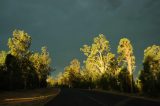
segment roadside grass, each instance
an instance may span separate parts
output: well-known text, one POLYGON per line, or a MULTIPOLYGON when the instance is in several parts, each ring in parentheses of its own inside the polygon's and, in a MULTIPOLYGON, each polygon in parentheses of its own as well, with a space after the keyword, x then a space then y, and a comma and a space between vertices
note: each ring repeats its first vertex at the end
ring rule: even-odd
POLYGON ((0 91, 0 106, 42 106, 49 101, 58 95, 60 91, 60 89, 56 88, 44 88, 42 89, 37 89, 29 90, 25 90, 9 91, 0 91))

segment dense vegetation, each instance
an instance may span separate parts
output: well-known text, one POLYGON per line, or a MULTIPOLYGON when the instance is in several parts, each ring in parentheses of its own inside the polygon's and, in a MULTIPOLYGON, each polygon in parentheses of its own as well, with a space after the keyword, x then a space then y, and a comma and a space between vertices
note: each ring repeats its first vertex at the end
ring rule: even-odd
POLYGON ((64 67, 64 72, 59 74, 56 78, 49 76, 51 69, 50 62, 51 64, 51 59, 47 50, 45 46, 41 48, 41 53, 30 51, 31 42, 31 38, 28 34, 23 31, 19 30, 15 30, 12 37, 8 39, 8 43, 9 51, 0 51, 0 89, 8 90, 19 89, 47 87, 47 82, 49 86, 57 86, 73 88, 101 89, 109 90, 113 90, 123 92, 135 93, 136 92, 144 94, 154 95, 159 95, 160 89, 160 46, 153 45, 144 49, 143 69, 139 71, 139 74, 136 79, 133 73, 135 70, 135 58, 132 45, 129 39, 125 38, 120 39, 119 44, 117 48, 117 54, 112 53, 110 46, 110 43, 103 34, 101 34, 94 38, 92 45, 84 45, 80 50, 86 57, 86 58, 82 67, 78 59, 73 59, 68 66, 64 67))
POLYGON ((51 60, 49 56, 49 54, 46 47, 42 47, 41 49, 41 53, 35 52, 29 50, 31 45, 31 38, 28 34, 23 31, 19 30, 15 30, 12 37, 8 39, 8 43, 9 51, 1 51, 0 54, 0 89, 6 90, 23 89, 36 88, 45 87, 48 85, 47 84, 46 80, 51 70, 51 68, 50 64, 51 60))
POLYGON ((84 65, 80 67, 80 63, 77 59, 73 59, 70 63, 70 65, 66 66, 63 73, 60 73, 55 80, 55 85, 60 86, 70 87, 77 88, 87 88, 91 89, 93 88, 100 89, 113 90, 117 91, 134 93, 137 92, 141 93, 146 94, 158 95, 158 92, 160 92, 160 46, 153 45, 144 50, 143 68, 139 73, 139 74, 135 80, 133 74, 133 73, 135 69, 135 57, 133 52, 133 48, 129 39, 125 38, 120 39, 120 41, 117 50, 117 55, 112 53, 111 50, 109 41, 107 40, 103 34, 98 35, 100 36, 94 38, 92 45, 85 45, 81 48, 80 49, 84 54, 86 56, 86 60, 84 60, 84 65))

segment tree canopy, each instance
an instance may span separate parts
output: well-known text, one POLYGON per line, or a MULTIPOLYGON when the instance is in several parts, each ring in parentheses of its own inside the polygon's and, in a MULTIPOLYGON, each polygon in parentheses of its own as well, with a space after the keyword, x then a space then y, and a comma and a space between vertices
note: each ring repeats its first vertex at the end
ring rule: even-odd
POLYGON ((47 77, 50 73, 52 68, 51 67, 51 59, 48 52, 46 47, 42 47, 42 52, 40 53, 36 52, 32 52, 30 51, 31 41, 31 36, 27 33, 22 30, 14 30, 13 32, 13 36, 8 39, 8 43, 9 51, 1 51, 0 54, 0 72, 1 80, 0 89, 10 89, 8 90, 17 89, 36 88, 41 87, 45 87, 47 86, 47 82, 46 81, 47 77))
POLYGON ((52 86, 56 86, 74 88, 84 88, 93 89, 91 88, 110 90, 114 90, 122 92, 131 92, 131 93, 135 92, 152 95, 158 95, 160 90, 160 46, 156 45, 149 46, 144 50, 143 67, 144 68, 139 71, 139 75, 134 80, 134 71, 136 67, 135 64, 135 58, 133 48, 131 42, 128 38, 124 38, 120 39, 117 49, 117 54, 114 54, 111 50, 110 43, 108 39, 107 40, 105 35, 101 34, 94 38, 92 44, 88 45, 84 45, 80 50, 86 57, 82 65, 79 60, 75 58, 64 68, 64 72, 62 72, 55 78, 50 74, 52 70, 51 63, 51 58, 46 46, 41 47, 41 52, 34 52, 30 50, 30 48, 32 41, 31 36, 27 33, 21 30, 15 30, 12 35, 8 40, 8 45, 9 51, 0 51, 0 89, 6 90, 23 89, 39 88, 43 87, 52 86))

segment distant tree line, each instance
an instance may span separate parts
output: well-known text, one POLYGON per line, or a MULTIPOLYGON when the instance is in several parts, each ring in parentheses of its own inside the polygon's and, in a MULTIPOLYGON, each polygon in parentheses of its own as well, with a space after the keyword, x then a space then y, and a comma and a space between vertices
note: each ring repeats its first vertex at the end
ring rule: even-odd
POLYGON ((157 95, 160 91, 160 46, 153 45, 144 50, 144 54, 143 65, 143 69, 139 71, 139 74, 135 80, 133 74, 133 73, 135 69, 135 58, 132 45, 129 39, 125 38, 120 39, 119 44, 117 48, 117 55, 112 53, 111 50, 109 41, 106 38, 103 34, 98 35, 100 36, 94 38, 93 43, 90 45, 85 45, 81 48, 80 49, 84 54, 86 56, 86 60, 84 60, 84 64, 82 67, 79 62, 78 59, 73 59, 68 66, 65 67, 64 72, 59 74, 55 80, 54 84, 58 86, 77 88, 98 89, 113 90, 122 92, 135 93, 135 92, 144 94, 157 95))
POLYGON ((48 52, 46 47, 42 47, 41 49, 41 53, 35 52, 29 50, 31 45, 31 36, 30 36, 25 32, 21 30, 15 30, 14 32, 13 30, 13 35, 12 37, 8 39, 8 43, 9 51, 0 51, 0 89, 5 90, 23 89, 36 88, 46 87, 47 86, 47 82, 46 80, 49 74, 50 74, 51 69, 50 62, 51 64, 51 59, 48 52))

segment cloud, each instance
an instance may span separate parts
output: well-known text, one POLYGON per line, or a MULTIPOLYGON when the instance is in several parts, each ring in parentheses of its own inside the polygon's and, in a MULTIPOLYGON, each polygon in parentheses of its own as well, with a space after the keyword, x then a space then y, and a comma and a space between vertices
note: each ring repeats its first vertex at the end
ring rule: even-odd
POLYGON ((116 53, 117 44, 120 38, 125 36, 132 40, 135 50, 135 54, 137 58, 137 64, 141 64, 141 61, 143 57, 143 50, 148 46, 154 43, 159 45, 160 33, 159 29, 160 25, 160 11, 160 0, 45 0, 47 1, 41 0, 0 0, 0 11, 1 15, 0 20, 0 49, 8 48, 6 46, 8 37, 11 36, 12 31, 16 28, 22 29, 29 33, 32 37, 32 49, 36 50, 44 45, 48 46, 50 53, 53 58, 53 66, 59 67, 62 69, 72 58, 72 56, 76 57, 82 60, 83 55, 80 53, 79 48, 84 44, 90 44, 93 38, 100 33, 104 33, 111 43, 112 50, 116 53), (139 50, 135 49, 138 47, 139 50))
POLYGON ((115 9, 121 6, 123 2, 123 0, 106 0, 111 4, 112 8, 116 8, 115 9))
POLYGON ((146 7, 144 8, 151 8, 151 7, 156 5, 156 4, 160 3, 160 1, 158 0, 145 0, 147 1, 144 6, 146 7))

